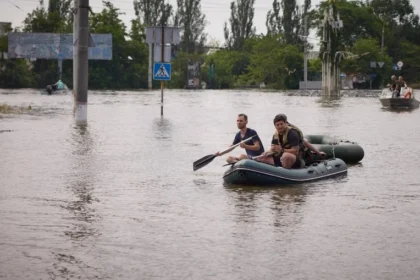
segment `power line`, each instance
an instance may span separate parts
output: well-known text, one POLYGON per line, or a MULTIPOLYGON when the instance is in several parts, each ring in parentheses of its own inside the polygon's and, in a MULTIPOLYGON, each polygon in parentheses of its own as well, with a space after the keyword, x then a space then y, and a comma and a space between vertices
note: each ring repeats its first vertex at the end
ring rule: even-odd
POLYGON ((25 11, 22 9, 18 6, 9 0, 7 0, 10 4, 14 5, 14 6, 22 11, 25 11))

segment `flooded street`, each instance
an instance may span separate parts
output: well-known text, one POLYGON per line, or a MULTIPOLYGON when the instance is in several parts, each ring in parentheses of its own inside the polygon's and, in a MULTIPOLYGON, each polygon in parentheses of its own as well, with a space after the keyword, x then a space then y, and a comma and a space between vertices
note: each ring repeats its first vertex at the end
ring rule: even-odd
MULTIPOLYGON (((274 92, 230 91, 165 91, 164 118, 160 117, 160 92, 89 92, 88 125, 80 128, 74 124, 72 96, 41 96, 37 90, 0 90, 0 103, 33 107, 29 114, 0 115, 0 134, 0 279, 327 279, 418 279, 420 275, 420 175, 418 171, 418 157, 420 153, 420 110, 394 112, 382 109, 378 98, 343 98, 337 101, 321 102, 320 97, 296 97, 274 92), (237 132, 236 115, 244 112, 249 118, 248 127, 256 130, 268 150, 274 128, 272 121, 276 114, 283 113, 306 134, 326 134, 359 143, 366 152, 361 164, 349 166, 347 177, 287 187, 252 187, 223 185, 225 156, 216 159, 202 169, 193 172, 192 164, 197 159, 227 148, 237 132)), ((237 155, 245 151, 238 147, 229 155, 237 155)))

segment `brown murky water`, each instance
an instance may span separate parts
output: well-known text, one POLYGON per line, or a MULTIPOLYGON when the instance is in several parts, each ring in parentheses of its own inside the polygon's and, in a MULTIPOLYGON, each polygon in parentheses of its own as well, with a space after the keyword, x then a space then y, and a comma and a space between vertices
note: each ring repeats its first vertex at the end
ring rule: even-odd
MULTIPOLYGON (((420 188, 417 157, 420 153, 420 110, 395 112, 382 109, 379 100, 372 98, 343 98, 337 101, 323 102, 317 97, 294 97, 278 93, 243 91, 166 91, 164 117, 160 117, 160 92, 90 92, 87 127, 75 127, 72 115, 72 100, 70 96, 41 96, 38 91, 23 90, 11 91, 1 90, 0 103, 33 107, 32 113, 27 115, 4 115, 0 120, 0 130, 13 130, 0 133, 0 279, 418 279, 420 275, 420 188), (232 142, 236 128, 236 115, 241 112, 249 115, 249 127, 257 129, 267 149, 273 129, 272 119, 279 111, 284 113, 307 134, 326 134, 358 142, 365 150, 365 157, 361 164, 349 167, 347 176, 339 180, 328 180, 291 187, 277 188, 223 186, 224 158, 219 158, 196 172, 192 172, 192 163, 200 157, 226 148, 232 142)), ((239 147, 230 154, 236 155, 242 152, 239 147)))

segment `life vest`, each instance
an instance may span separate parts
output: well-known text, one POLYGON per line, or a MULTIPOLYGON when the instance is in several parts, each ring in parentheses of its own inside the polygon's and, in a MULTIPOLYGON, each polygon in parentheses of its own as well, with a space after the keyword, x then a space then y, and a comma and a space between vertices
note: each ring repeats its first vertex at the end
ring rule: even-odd
MULTIPOLYGON (((300 157, 304 158, 310 153, 309 149, 306 148, 303 143, 304 136, 300 129, 290 123, 289 122, 285 132, 282 136, 282 141, 280 141, 280 136, 276 130, 274 134, 273 138, 277 140, 281 145, 282 142, 282 148, 285 149, 289 149, 291 148, 289 143, 288 142, 288 133, 292 130, 294 130, 298 132, 300 138, 299 149, 299 153, 300 157)), ((279 156, 279 154, 275 154, 275 156, 279 156)))

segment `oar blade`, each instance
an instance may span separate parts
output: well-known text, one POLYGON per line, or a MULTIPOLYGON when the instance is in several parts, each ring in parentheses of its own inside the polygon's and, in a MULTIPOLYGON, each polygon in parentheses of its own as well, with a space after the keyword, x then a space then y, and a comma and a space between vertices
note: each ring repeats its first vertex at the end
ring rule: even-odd
POLYGON ((211 162, 216 156, 217 155, 208 155, 198 160, 193 163, 193 170, 195 171, 205 166, 211 162))

